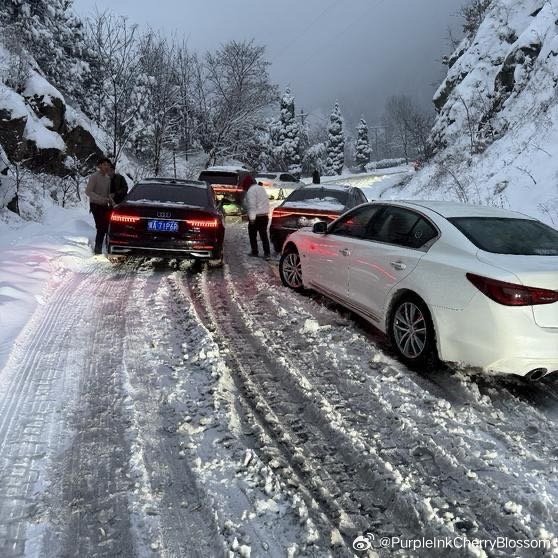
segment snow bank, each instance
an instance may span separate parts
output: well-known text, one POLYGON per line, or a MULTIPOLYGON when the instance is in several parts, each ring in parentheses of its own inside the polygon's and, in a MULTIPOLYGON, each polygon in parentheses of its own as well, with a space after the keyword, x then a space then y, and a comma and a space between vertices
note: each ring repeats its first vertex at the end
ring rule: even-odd
POLYGON ((27 98, 35 96, 42 97, 44 104, 51 105, 52 107, 52 99, 56 98, 60 100, 65 104, 64 98, 60 92, 43 77, 34 71, 26 81, 24 90, 22 94, 27 98))
POLYGON ((46 128, 44 124, 52 124, 46 120, 44 123, 40 120, 29 110, 26 126, 24 133, 25 138, 34 142, 39 149, 56 149, 60 151, 65 151, 66 149, 65 143, 59 134, 46 128))
POLYGON ((11 119, 18 119, 27 117, 29 113, 26 103, 22 96, 17 93, 0 82, 0 111, 6 111, 11 119))
POLYGON ((20 332, 38 305, 44 303, 50 289, 54 288, 64 274, 69 270, 77 269, 91 261, 91 251, 88 245, 89 239, 93 234, 92 221, 84 209, 63 209, 57 206, 51 206, 46 209, 43 223, 26 223, 15 218, 9 223, 0 221, 0 371, 20 332))
POLYGON ((49 122, 42 123, 28 105, 23 97, 4 85, 0 83, 0 111, 7 111, 10 120, 26 118, 26 125, 24 133, 24 137, 34 142, 39 149, 47 149, 52 148, 64 151, 66 146, 60 135, 48 129, 44 126, 49 122))

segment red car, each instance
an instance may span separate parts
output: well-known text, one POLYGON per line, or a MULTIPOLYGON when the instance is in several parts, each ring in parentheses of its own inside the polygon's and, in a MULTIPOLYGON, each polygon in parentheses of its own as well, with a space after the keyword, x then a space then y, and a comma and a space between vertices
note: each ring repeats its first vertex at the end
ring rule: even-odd
POLYGON ((293 232, 305 226, 310 226, 319 221, 331 222, 349 209, 368 201, 363 192, 358 188, 347 185, 327 184, 314 184, 306 185, 295 190, 286 198, 284 202, 273 210, 270 228, 270 239, 276 252, 280 252, 287 237, 293 232))
POLYGON ((200 181, 160 178, 143 179, 131 189, 122 203, 116 206, 111 215, 107 241, 108 256, 137 256, 203 260, 212 260, 218 263, 222 262, 224 233, 224 217, 218 209, 213 189, 206 183, 200 181))

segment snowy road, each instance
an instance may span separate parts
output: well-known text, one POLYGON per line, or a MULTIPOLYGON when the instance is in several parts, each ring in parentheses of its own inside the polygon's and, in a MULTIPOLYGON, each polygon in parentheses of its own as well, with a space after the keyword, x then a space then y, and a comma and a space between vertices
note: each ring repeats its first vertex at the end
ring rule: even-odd
POLYGON ((355 537, 373 532, 375 546, 381 537, 460 539, 467 548, 409 549, 402 544, 385 550, 373 547, 368 554, 434 556, 543 556, 557 553, 552 543, 558 522, 556 424, 558 417, 558 388, 549 381, 531 386, 508 379, 493 379, 445 369, 412 372, 393 359, 383 339, 364 323, 318 296, 301 296, 280 287, 276 263, 248 258, 245 227, 236 224, 227 228, 226 263, 224 269, 176 269, 150 262, 113 266, 103 260, 86 259, 81 268, 60 275, 15 342, 0 376, 0 556, 7 556, 283 556, 338 556, 367 555, 352 548, 355 537), (491 547, 499 537, 509 538, 508 548, 491 547), (539 548, 517 549, 524 540, 539 548), (477 539, 488 541, 483 549, 473 546, 477 539))

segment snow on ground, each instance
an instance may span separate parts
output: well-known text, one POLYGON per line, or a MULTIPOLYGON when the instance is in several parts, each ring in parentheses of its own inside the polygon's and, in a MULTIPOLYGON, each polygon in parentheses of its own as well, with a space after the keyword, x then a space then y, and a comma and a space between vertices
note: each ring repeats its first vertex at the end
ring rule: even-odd
MULTIPOLYGON (((403 166, 394 167, 358 174, 354 174, 347 171, 338 176, 321 176, 321 183, 328 184, 349 184, 360 188, 370 202, 388 196, 384 195, 393 188, 409 178, 414 172, 409 164, 403 166)), ((394 200, 399 196, 394 195, 394 200)), ((309 184, 311 179, 307 179, 309 184)))
POLYGON ((90 219, 85 209, 65 209, 52 205, 47 211, 43 223, 26 222, 10 217, 8 210, 1 210, 9 222, 0 222, 0 370, 14 344, 20 331, 36 309, 37 305, 43 304, 51 292, 68 271, 77 269, 85 263, 90 255, 89 238, 92 234, 90 219))

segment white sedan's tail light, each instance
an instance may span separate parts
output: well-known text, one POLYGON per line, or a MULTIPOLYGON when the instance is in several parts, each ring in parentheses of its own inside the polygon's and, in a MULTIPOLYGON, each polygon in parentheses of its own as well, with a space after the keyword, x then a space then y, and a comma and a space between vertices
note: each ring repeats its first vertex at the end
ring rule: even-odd
POLYGON ((467 272, 466 276, 471 283, 484 294, 491 299, 500 304, 508 306, 528 306, 546 304, 551 304, 558 301, 558 291, 527 286, 505 282, 477 275, 467 272))

